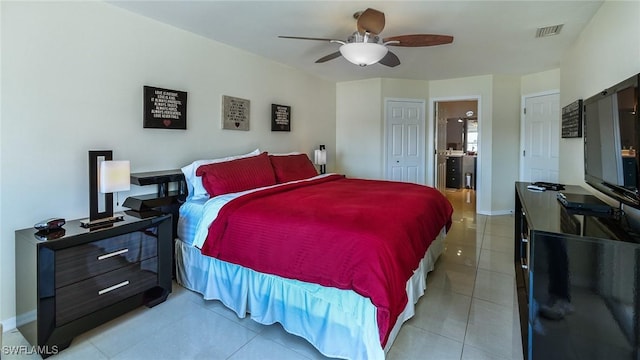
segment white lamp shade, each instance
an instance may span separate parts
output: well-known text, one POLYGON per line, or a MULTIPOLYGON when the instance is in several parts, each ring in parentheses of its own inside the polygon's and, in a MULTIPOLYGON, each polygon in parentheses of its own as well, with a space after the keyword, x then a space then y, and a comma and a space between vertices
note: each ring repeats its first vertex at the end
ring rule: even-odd
POLYGON ((102 193, 110 193, 130 190, 130 161, 102 161, 100 165, 98 181, 99 185, 99 191, 102 193))
POLYGON ((376 43, 348 43, 341 46, 339 50, 343 57, 344 57, 351 63, 361 66, 367 66, 378 62, 386 55, 388 51, 387 47, 376 43))
POLYGON ((315 159, 314 163, 317 165, 325 165, 326 163, 326 150, 321 150, 317 149, 316 151, 315 149, 315 159))

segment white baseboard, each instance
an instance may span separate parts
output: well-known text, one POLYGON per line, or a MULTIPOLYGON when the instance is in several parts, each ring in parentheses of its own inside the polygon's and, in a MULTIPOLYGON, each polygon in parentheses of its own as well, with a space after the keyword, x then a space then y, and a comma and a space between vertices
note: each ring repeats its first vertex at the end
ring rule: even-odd
POLYGON ((0 326, 1 326, 3 330, 1 331, 10 331, 15 329, 16 327, 16 317, 14 317, 0 321, 0 326))
POLYGON ((504 210, 494 211, 490 214, 493 216, 506 215, 512 215, 514 212, 513 208, 508 210, 504 210))
POLYGON ((513 208, 508 210, 488 211, 478 211, 478 214, 490 216, 510 215, 512 215, 514 212, 513 208))

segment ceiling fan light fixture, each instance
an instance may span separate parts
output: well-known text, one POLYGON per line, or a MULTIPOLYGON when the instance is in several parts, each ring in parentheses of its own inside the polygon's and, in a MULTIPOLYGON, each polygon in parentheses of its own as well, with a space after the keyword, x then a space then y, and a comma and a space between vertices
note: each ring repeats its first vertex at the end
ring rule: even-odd
POLYGON ((387 54, 388 50, 386 46, 375 43, 348 43, 341 46, 339 50, 343 57, 352 63, 361 66, 367 66, 379 62, 387 54))

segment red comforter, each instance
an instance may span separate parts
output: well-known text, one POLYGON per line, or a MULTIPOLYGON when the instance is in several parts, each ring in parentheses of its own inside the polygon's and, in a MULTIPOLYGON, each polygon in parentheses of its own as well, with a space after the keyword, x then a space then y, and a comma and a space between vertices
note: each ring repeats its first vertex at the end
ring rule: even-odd
POLYGON ((452 206, 441 193, 430 187, 406 183, 345 178, 339 174, 326 177, 277 187, 246 194, 231 201, 223 207, 209 229, 208 237, 201 250, 203 254, 269 274, 342 289, 350 289, 370 299, 376 307, 381 344, 385 345, 390 331, 407 302, 405 286, 431 243, 437 236, 443 227, 451 224, 452 206))

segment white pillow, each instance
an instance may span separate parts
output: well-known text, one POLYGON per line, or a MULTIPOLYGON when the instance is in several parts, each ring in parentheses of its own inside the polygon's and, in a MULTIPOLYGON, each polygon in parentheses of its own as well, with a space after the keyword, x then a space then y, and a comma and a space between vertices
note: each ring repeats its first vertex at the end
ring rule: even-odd
POLYGON ((202 183, 202 178, 195 175, 196 171, 200 166, 213 163, 218 163, 247 157, 256 156, 261 154, 260 150, 258 149, 246 154, 230 156, 222 158, 201 160, 197 160, 188 165, 181 168, 182 171, 185 177, 188 191, 188 195, 187 200, 206 198, 210 197, 202 183))
POLYGON ((278 156, 282 156, 297 155, 302 154, 302 152, 294 151, 295 152, 283 153, 268 153, 269 155, 278 156))

